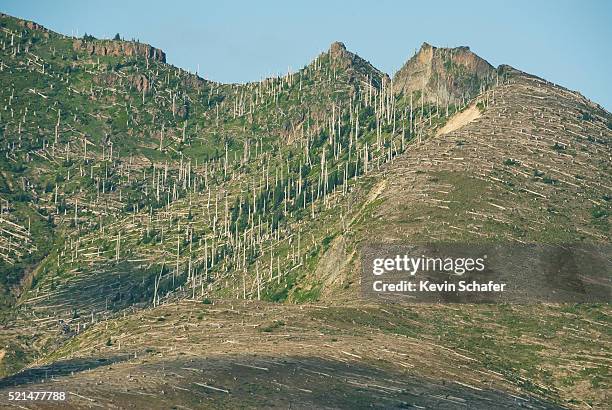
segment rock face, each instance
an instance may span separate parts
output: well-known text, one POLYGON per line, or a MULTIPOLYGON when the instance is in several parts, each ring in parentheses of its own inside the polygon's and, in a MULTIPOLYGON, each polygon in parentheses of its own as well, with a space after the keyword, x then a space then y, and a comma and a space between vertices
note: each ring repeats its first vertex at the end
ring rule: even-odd
POLYGON ((19 21, 19 23, 24 27, 28 29, 33 30, 47 31, 47 30, 44 26, 40 25, 39 24, 32 21, 24 20, 19 21))
POLYGON ((137 90, 137 91, 146 93, 149 91, 150 87, 150 82, 148 78, 144 75, 142 74, 135 74, 130 77, 130 81, 132 84, 137 90))
POLYGON ((131 87, 140 93, 149 93, 152 86, 152 80, 143 74, 133 74, 121 77, 114 72, 107 73, 103 73, 96 75, 93 79, 94 83, 106 87, 113 87, 120 86, 126 83, 131 87))
POLYGON ((155 60, 162 62, 166 62, 166 56, 163 51, 146 44, 135 42, 130 42, 110 40, 101 40, 87 41, 79 39, 73 41, 73 49, 76 51, 86 51, 91 55, 98 55, 105 56, 109 55, 114 56, 138 56, 155 60))
POLYGON ((485 60, 470 51, 469 47, 445 48, 437 48, 424 42, 420 49, 395 75, 393 79, 393 86, 396 93, 402 92, 406 95, 415 92, 423 93, 425 102, 444 104, 456 104, 473 97, 481 92, 482 87, 494 79, 496 74, 496 69, 485 60))
MULTIPOLYGON (((32 21, 14 18, 17 23, 21 26, 27 29, 31 30, 35 30, 43 32, 44 37, 48 38, 49 36, 49 30, 43 26, 37 23, 32 21)), ((6 14, 0 12, 0 18, 13 18, 13 17, 6 14)))
POLYGON ((333 64, 343 69, 346 69, 351 76, 353 80, 364 81, 370 81, 376 87, 380 87, 384 81, 390 81, 389 76, 376 68, 368 61, 353 53, 347 50, 345 45, 340 42, 333 42, 330 47, 328 53, 333 64))

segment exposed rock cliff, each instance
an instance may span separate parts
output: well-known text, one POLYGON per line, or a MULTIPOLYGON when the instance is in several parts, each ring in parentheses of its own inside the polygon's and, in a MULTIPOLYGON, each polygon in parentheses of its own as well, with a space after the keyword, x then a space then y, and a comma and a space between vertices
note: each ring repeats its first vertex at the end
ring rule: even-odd
POLYGON ((166 56, 164 52, 147 44, 136 42, 132 42, 109 40, 99 40, 87 41, 80 39, 73 41, 73 49, 76 51, 86 51, 91 55, 100 55, 105 56, 109 55, 116 56, 139 56, 156 60, 162 62, 166 62, 166 56))
POLYGON ((494 78, 496 74, 495 68, 486 61, 470 51, 469 47, 445 48, 438 48, 424 42, 420 49, 394 76, 393 85, 396 93, 402 92, 406 95, 413 92, 418 92, 424 94, 425 101, 435 103, 436 101, 441 104, 450 103, 457 103, 475 96, 480 92, 482 87, 494 78))

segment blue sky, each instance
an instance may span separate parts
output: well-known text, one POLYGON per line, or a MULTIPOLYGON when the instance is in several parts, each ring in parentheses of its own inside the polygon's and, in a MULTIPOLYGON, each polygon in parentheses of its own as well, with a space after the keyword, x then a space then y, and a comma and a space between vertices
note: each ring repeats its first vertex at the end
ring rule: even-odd
POLYGON ((303 67, 334 41, 343 41, 347 47, 392 76, 425 40, 436 46, 467 46, 494 65, 505 63, 578 91, 607 108, 612 110, 612 23, 612 1, 517 1, 507 2, 473 1, 353 1, 314 0, 298 2, 282 1, 126 1, 106 0, 102 2, 63 0, 50 1, 0 0, 0 10, 9 14, 36 21, 53 30, 66 34, 87 32, 98 37, 109 37, 118 32, 127 39, 135 38, 161 48, 167 53, 168 62, 193 72, 200 66, 199 74, 213 80, 225 82, 245 82, 303 67))

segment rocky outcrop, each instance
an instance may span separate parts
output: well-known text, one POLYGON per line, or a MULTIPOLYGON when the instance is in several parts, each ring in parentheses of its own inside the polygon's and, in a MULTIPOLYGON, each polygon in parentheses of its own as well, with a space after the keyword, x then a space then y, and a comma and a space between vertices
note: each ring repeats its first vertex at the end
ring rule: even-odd
POLYGON ((140 73, 128 75, 127 77, 120 77, 113 72, 99 74, 93 77, 94 83, 100 86, 107 87, 115 87, 118 85, 127 85, 140 93, 149 93, 152 86, 152 80, 145 75, 140 73))
POLYGON ((470 51, 469 47, 445 48, 438 48, 424 43, 419 50, 395 75, 393 79, 393 85, 395 93, 403 93, 407 95, 414 92, 424 95, 424 99, 428 102, 444 104, 446 103, 455 104, 473 97, 480 93, 481 89, 495 77, 496 69, 486 61, 470 51))
POLYGON ((331 44, 328 53, 332 64, 347 71, 351 79, 365 82, 369 80, 375 87, 380 87, 384 81, 390 81, 389 76, 376 68, 368 61, 353 53, 347 50, 345 45, 340 42, 335 42, 331 44))
POLYGON ((150 82, 148 78, 144 75, 142 74, 135 74, 129 77, 131 83, 136 89, 138 92, 142 92, 146 93, 149 91, 150 87, 150 82))
POLYGON ((43 26, 35 22, 27 20, 19 19, 3 13, 0 13, 0 18, 4 18, 13 19, 16 23, 25 28, 30 30, 34 30, 42 32, 44 37, 48 38, 50 31, 43 26))
POLYGON ((43 26, 38 24, 32 21, 23 20, 19 20, 19 24, 28 29, 33 30, 45 31, 46 33, 47 29, 43 26))
POLYGON ((329 52, 330 57, 334 60, 343 63, 348 67, 356 55, 348 51, 347 50, 345 45, 341 42, 335 42, 330 45, 329 52))
POLYGON ((151 59, 162 62, 166 62, 166 56, 164 52, 147 44, 136 42, 132 42, 109 40, 98 40, 88 41, 80 39, 73 41, 73 49, 76 51, 86 51, 89 55, 112 56, 137 56, 151 59))

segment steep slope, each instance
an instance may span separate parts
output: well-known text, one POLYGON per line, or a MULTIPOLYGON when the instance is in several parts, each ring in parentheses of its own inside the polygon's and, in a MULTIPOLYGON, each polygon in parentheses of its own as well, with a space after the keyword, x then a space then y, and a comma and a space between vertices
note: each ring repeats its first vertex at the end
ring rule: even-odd
POLYGON ((419 51, 411 58, 405 64, 393 77, 393 88, 396 93, 402 93, 407 96, 416 93, 418 97, 422 96, 425 101, 442 105, 459 105, 481 93, 496 77, 496 69, 485 60, 470 51, 469 47, 445 48, 438 48, 424 42, 419 51))
POLYGON ((511 407, 514 393, 537 406, 605 403, 607 360, 593 341, 606 335, 609 307, 523 307, 381 306, 359 299, 359 246, 367 241, 446 240, 478 241, 609 242, 611 114, 579 95, 503 65, 497 71, 467 49, 438 49, 425 44, 393 80, 337 42, 298 72, 246 84, 215 84, 164 63, 163 53, 150 46, 105 40, 68 38, 33 24, 2 15, 1 85, 2 179, 1 267, 9 308, 0 336, 0 374, 11 374, 28 365, 28 369, 0 383, 0 388, 38 381, 43 373, 55 374, 66 389, 76 385, 75 407, 95 401, 110 405, 124 399, 145 406, 202 405, 202 390, 230 395, 209 398, 211 405, 261 404, 273 389, 286 388, 295 402, 323 406, 325 387, 332 386, 344 399, 336 405, 355 405, 374 393, 388 406, 460 404, 485 407, 494 399, 511 407), (296 390, 279 384, 280 378, 299 369, 312 372, 319 379, 296 390), (256 372, 238 381, 222 374, 245 367, 268 375, 263 383, 256 372), (167 401, 150 402, 151 389, 172 392, 167 401), (580 338, 565 329, 571 319, 580 338), (303 303, 300 307, 262 301, 303 303), (330 368, 340 376, 326 379, 330 368), (99 367, 86 375, 81 370, 99 367))
MULTIPOLYGON (((351 183, 400 152, 411 132, 399 133, 399 120, 391 115, 390 90, 384 87, 386 77, 364 60, 336 44, 299 72, 244 85, 211 83, 164 63, 151 46, 87 38, 73 39, 4 15, 1 21, 4 35, 2 55, 3 145, 3 212, 11 217, 3 218, 2 286, 9 305, 19 299, 17 310, 9 310, 9 328, 28 333, 26 342, 16 343, 13 332, 4 333, 12 347, 1 364, 30 352, 48 351, 88 326, 122 311, 184 297, 222 296, 301 300, 316 297, 317 291, 301 291, 299 278, 317 262, 320 241, 328 234, 316 217, 346 196, 351 183), (29 259, 22 255, 32 250, 39 251, 29 259)), ((14 371, 12 363, 5 371, 14 371)))
MULTIPOLYGON (((542 242, 610 241, 610 229, 608 219, 612 191, 610 114, 579 94, 505 66, 501 68, 504 82, 479 96, 464 111, 457 114, 458 124, 445 132, 445 128, 419 145, 413 145, 387 168, 385 190, 378 195, 382 203, 373 209, 368 221, 362 228, 370 238, 378 231, 380 239, 397 239, 417 237, 427 240, 480 240, 542 242)), ((456 122, 452 116, 447 125, 456 122)))
POLYGON ((359 250, 364 243, 460 242, 539 243, 609 243, 612 190, 610 163, 612 131, 609 113, 581 95, 503 65, 500 69, 500 84, 480 95, 463 110, 450 117, 445 126, 428 128, 421 142, 413 141, 401 155, 369 177, 369 183, 362 185, 355 195, 360 195, 359 206, 353 206, 348 225, 337 229, 332 247, 322 258, 328 268, 316 271, 316 278, 327 285, 323 293, 341 298, 347 283, 358 284, 361 270, 359 250))
MULTIPOLYGON (((360 115, 365 131, 373 127, 372 112, 359 113, 350 105, 367 96, 373 101, 384 76, 364 60, 336 44, 303 69, 285 76, 244 85, 222 85, 209 82, 166 64, 163 52, 145 44, 84 38, 72 39, 50 31, 39 25, 3 15, 2 98, 5 103, 2 128, 4 139, 2 150, 8 160, 2 164, 3 213, 6 226, 2 232, 2 293, 5 300, 10 300, 10 286, 20 293, 20 281, 33 282, 27 275, 54 245, 62 247, 130 213, 147 208, 151 212, 193 193, 210 193, 210 189, 233 194, 266 163, 266 188, 272 176, 279 185, 279 176, 294 183, 306 177, 286 174, 308 173, 329 141, 333 149, 326 149, 334 157, 328 166, 345 165, 339 149, 342 122, 360 115), (290 168, 280 173, 280 163, 290 168), (295 155, 289 164, 286 155, 295 155)), ((105 249, 97 247, 97 255, 104 255, 105 249)))

